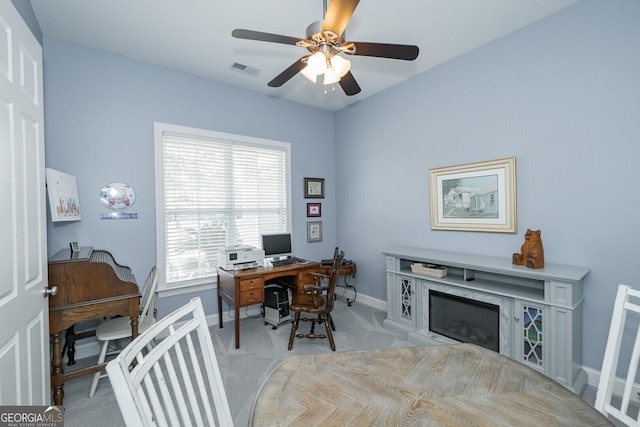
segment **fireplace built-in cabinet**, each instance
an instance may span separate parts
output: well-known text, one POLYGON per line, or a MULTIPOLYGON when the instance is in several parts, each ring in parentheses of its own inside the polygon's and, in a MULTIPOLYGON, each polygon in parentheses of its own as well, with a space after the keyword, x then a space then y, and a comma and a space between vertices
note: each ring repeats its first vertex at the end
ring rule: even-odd
POLYGON ((408 341, 418 344, 438 342, 470 342, 497 351, 536 369, 576 392, 580 392, 586 383, 586 374, 582 368, 582 311, 583 303, 582 280, 589 273, 587 268, 546 263, 543 269, 532 269, 511 264, 511 259, 414 248, 386 251, 387 302, 387 318, 384 322, 384 327, 407 336, 408 341), (418 264, 446 267, 446 276, 438 277, 411 271, 418 264))

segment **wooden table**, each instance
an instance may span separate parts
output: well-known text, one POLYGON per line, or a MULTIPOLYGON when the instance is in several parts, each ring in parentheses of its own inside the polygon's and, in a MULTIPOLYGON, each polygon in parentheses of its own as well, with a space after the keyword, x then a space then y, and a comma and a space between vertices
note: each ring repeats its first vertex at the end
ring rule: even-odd
POLYGON ((293 356, 282 362, 266 380, 254 403, 253 426, 370 426, 410 425, 435 426, 607 426, 612 425, 604 416, 571 391, 538 372, 505 356, 472 344, 447 345, 403 348, 293 356))
POLYGON ((271 282, 287 286, 302 292, 304 285, 314 283, 311 273, 318 271, 320 264, 316 262, 305 262, 287 265, 277 266, 268 265, 268 266, 236 271, 218 268, 218 301, 219 327, 223 329, 223 319, 222 300, 227 301, 234 309, 235 343, 236 350, 240 345, 240 307, 264 303, 264 286, 271 282))

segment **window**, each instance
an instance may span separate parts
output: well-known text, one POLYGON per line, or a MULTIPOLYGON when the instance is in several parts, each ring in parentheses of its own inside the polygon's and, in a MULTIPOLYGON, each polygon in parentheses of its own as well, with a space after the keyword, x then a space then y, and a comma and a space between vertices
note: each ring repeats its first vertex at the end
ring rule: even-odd
POLYGON ((159 279, 158 290, 171 293, 189 292, 203 288, 212 288, 216 280, 218 249, 225 246, 246 245, 261 247, 261 234, 290 232, 290 144, 286 143, 166 124, 155 123, 157 252, 159 279))

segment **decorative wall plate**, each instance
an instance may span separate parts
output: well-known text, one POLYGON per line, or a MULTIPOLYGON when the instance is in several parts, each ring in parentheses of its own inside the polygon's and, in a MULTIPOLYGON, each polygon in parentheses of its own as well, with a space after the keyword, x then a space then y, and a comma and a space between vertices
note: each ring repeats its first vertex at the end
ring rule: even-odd
POLYGON ((111 183, 102 188, 100 195, 101 202, 108 208, 115 211, 120 211, 128 209, 135 203, 136 197, 135 192, 132 187, 125 183, 115 182, 117 183, 111 183))

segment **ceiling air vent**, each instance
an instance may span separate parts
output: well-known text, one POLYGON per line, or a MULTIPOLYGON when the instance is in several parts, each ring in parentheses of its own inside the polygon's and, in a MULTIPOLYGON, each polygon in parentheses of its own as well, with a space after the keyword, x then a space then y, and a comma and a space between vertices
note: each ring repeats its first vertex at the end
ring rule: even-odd
POLYGON ((246 65, 235 62, 231 65, 231 67, 230 68, 235 71, 250 75, 254 77, 258 76, 261 71, 260 69, 246 65))

